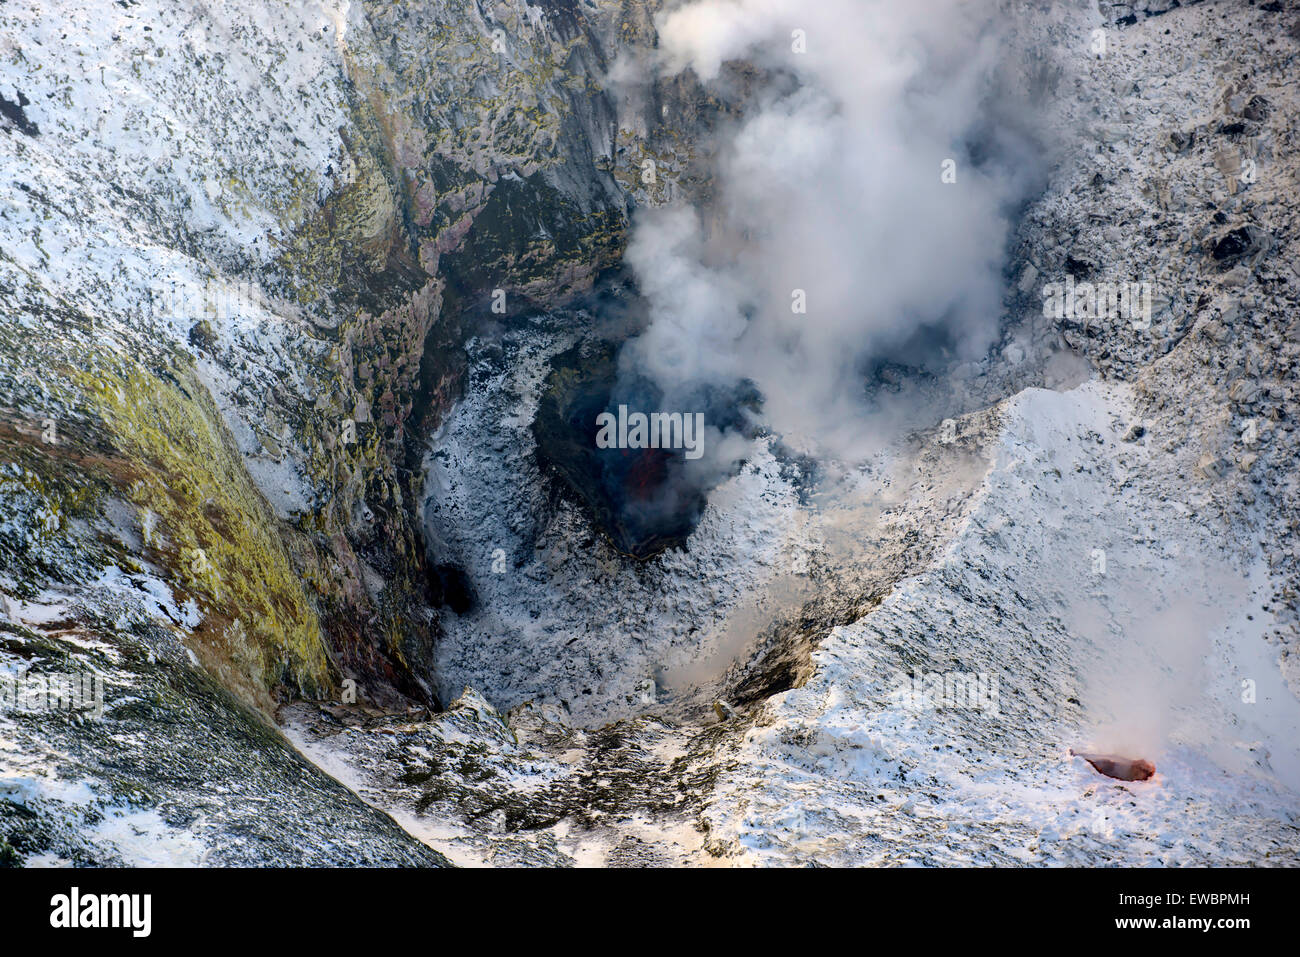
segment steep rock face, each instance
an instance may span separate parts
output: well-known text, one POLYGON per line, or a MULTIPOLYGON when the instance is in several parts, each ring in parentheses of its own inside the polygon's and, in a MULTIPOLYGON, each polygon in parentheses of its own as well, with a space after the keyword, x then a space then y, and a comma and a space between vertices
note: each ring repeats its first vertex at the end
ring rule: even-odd
MULTIPOLYGON (((425 609, 425 551, 410 519, 413 426, 436 421, 456 392, 462 362, 456 346, 498 289, 509 312, 552 303, 588 287, 595 273, 618 256, 631 205, 619 181, 617 105, 600 87, 605 69, 624 41, 645 39, 648 12, 632 23, 611 4, 586 12, 571 4, 430 4, 310 4, 284 12, 120 4, 108 23, 74 10, 5 11, 6 87, 16 90, 3 141, 12 176, 4 242, 7 424, 31 439, 47 419, 60 424, 69 441, 92 445, 118 435, 122 460, 174 480, 177 471, 144 463, 127 414, 152 403, 165 420, 202 416, 216 446, 236 448, 276 517, 227 514, 222 528, 265 526, 266 534, 298 543, 287 550, 309 593, 287 597, 294 628, 315 634, 300 690, 323 690, 347 672, 381 698, 395 690, 422 699, 434 625, 425 609), (105 363, 130 387, 123 398, 105 363), (85 268, 72 266, 73 250, 85 250, 85 268), (221 416, 202 408, 207 389, 221 416)), ((174 511, 159 515, 161 535, 200 542, 174 511)), ((199 469, 214 452, 194 447, 172 450, 199 469)), ((185 568, 183 542, 167 566, 185 568)), ((34 452, 52 451, 53 443, 28 442, 34 452)))
MULTIPOLYGON (((388 705, 435 701, 431 667, 439 598, 417 518, 419 443, 457 394, 463 361, 458 345, 502 290, 509 313, 551 304, 582 290, 619 255, 640 170, 619 152, 645 135, 621 131, 620 105, 601 88, 605 68, 625 45, 649 41, 646 8, 627 16, 618 4, 305 3, 273 7, 128 1, 92 10, 65 4, 0 8, 0 448, 1 586, 14 667, 22 671, 26 645, 51 628, 31 603, 68 609, 56 622, 125 649, 132 641, 103 610, 125 601, 190 652, 159 680, 172 689, 199 667, 244 703, 268 715, 288 696, 350 697, 388 705)), ((30 719, 23 740, 33 748, 46 732, 30 719)), ((97 668, 74 647, 62 666, 97 668)), ((143 676, 130 672, 117 690, 125 695, 143 676)))
POLYGON ((446 858, 413 840, 392 821, 307 762, 260 715, 235 699, 187 654, 186 611, 171 603, 164 584, 138 572, 101 577, 93 605, 53 590, 7 605, 10 618, 0 622, 0 691, 6 705, 0 718, 0 865, 167 866, 441 866, 446 858), (36 698, 68 674, 94 679, 102 695, 103 712, 47 711, 36 698), (152 592, 153 604, 139 600, 152 592))
MULTIPOLYGON (((1017 274, 1029 268, 1039 277, 1020 304, 1041 322, 1044 284, 1074 279, 1088 285, 1148 282, 1150 313, 1127 318, 1076 314, 1047 322, 1104 377, 1135 384, 1134 426, 1125 440, 1158 450, 1178 463, 1178 481, 1197 502, 1196 509, 1230 526, 1252 528, 1264 543, 1275 586, 1267 604, 1279 620, 1272 639, 1293 685, 1300 683, 1291 646, 1300 615, 1294 537, 1300 529, 1294 470, 1300 447, 1295 420, 1300 329, 1295 313, 1300 237, 1294 145, 1300 137, 1291 59, 1300 40, 1300 22, 1294 13, 1221 2, 1178 11, 1116 30, 1104 56, 1083 61, 1090 78, 1068 121, 1100 147, 1062 171, 1051 197, 1031 210, 1023 225, 1017 274), (1106 211, 1086 224, 1077 212, 1087 207, 1106 211)), ((1152 13, 1173 5, 1147 4, 1152 13)))

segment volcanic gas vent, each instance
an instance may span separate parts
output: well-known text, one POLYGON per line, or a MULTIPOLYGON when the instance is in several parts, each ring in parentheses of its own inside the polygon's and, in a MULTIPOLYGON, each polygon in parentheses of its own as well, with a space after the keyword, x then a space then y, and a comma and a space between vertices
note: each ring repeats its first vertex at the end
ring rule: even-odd
POLYGON ((646 379, 619 371, 617 344, 589 339, 554 357, 533 425, 539 466, 559 477, 578 498, 592 522, 620 551, 637 558, 648 558, 668 548, 683 546, 703 511, 709 490, 734 470, 708 446, 724 435, 745 431, 741 405, 754 399, 746 393, 701 393, 678 408, 667 409, 661 392, 646 379))

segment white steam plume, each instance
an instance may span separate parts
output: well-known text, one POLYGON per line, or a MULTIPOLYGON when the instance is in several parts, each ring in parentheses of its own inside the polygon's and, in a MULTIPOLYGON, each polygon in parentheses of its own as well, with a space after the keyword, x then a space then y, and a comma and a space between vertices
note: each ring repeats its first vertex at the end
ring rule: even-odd
POLYGON ((986 352, 998 330, 1007 208, 1023 196, 1031 151, 1017 152, 1010 163, 974 163, 970 148, 1002 155, 1019 146, 998 122, 1011 53, 999 35, 995 5, 952 0, 698 0, 659 16, 661 68, 669 74, 690 68, 706 83, 717 80, 726 61, 740 58, 771 71, 772 82, 718 145, 717 203, 703 214, 681 206, 648 211, 639 219, 626 257, 650 306, 650 326, 623 351, 623 369, 656 381, 669 405, 704 388, 751 379, 763 394, 767 423, 795 444, 850 456, 862 430, 864 407, 862 362, 897 348, 922 329, 941 330, 955 360, 986 352), (944 160, 955 161, 955 183, 940 181, 944 160), (806 294, 807 314, 792 311, 797 289, 806 294))

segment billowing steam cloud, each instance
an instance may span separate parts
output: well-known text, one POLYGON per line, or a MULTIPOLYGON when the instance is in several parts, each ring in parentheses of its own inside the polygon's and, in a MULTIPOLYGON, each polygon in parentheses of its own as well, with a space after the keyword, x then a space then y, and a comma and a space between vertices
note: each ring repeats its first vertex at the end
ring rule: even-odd
POLYGON ((873 359, 905 355, 914 363, 978 357, 997 335, 1008 209, 1024 196, 1035 162, 1026 137, 1012 133, 1012 54, 998 31, 995 5, 949 0, 815 0, 696 0, 659 16, 662 72, 694 71, 705 84, 722 80, 727 60, 742 59, 763 69, 772 80, 717 146, 717 202, 703 212, 677 206, 646 212, 638 221, 627 256, 650 307, 651 325, 623 350, 622 369, 657 383, 667 406, 681 406, 703 390, 750 380, 762 394, 766 422, 793 444, 850 456, 862 436, 866 413, 864 364, 873 359))

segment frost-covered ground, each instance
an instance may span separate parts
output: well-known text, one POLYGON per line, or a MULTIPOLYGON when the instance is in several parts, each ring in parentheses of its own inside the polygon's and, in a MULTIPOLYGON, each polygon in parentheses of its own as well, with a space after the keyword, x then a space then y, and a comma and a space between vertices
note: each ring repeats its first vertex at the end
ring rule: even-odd
POLYGON ((355 796, 303 759, 259 716, 237 702, 201 670, 184 641, 195 612, 177 601, 167 585, 151 575, 118 573, 85 587, 44 590, 27 601, 4 600, 0 616, 0 677, 5 703, 0 709, 0 865, 77 866, 439 865, 444 859, 413 841, 386 816, 364 806, 355 796), (99 694, 48 707, 45 681, 76 681, 81 688, 91 678, 99 694))
MULTIPOLYGON (((0 145, 0 179, 5 211, 0 220, 0 262, 19 299, 91 316, 90 340, 131 354, 142 345, 196 351, 198 373, 227 419, 265 496, 282 516, 303 512, 313 497, 304 480, 302 456, 290 442, 282 453, 266 415, 266 396, 276 388, 312 397, 312 385, 289 355, 323 353, 304 329, 295 304, 269 297, 247 273, 279 256, 288 231, 341 179, 341 129, 347 123, 343 54, 348 27, 344 9, 328 2, 253 7, 227 3, 212 8, 108 3, 14 6, 0 12, 4 55, 0 57, 0 92, 17 104, 40 135, 7 134, 0 145), (195 321, 206 318, 213 338, 199 354, 188 337, 195 321)), ((56 356, 23 356, 21 372, 44 381, 56 356)), ((33 414, 62 416, 50 395, 33 414)), ((14 318, 22 324, 38 320, 20 311, 14 318)))

